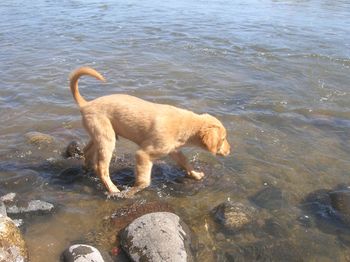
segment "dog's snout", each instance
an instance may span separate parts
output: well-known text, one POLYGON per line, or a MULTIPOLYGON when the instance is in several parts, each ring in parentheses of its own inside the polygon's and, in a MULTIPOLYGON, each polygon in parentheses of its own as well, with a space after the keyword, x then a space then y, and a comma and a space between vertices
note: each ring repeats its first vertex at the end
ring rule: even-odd
POLYGON ((218 150, 218 155, 222 156, 226 156, 225 157, 229 155, 230 153, 230 145, 226 140, 222 145, 219 151, 218 150))

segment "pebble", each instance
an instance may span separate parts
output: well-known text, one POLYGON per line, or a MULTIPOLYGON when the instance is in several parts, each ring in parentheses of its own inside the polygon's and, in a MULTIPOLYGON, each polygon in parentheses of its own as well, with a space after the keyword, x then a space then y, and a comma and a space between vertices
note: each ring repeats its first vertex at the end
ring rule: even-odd
POLYGON ((89 245, 81 244, 77 244, 71 246, 64 251, 62 255, 62 258, 64 262, 105 262, 100 252, 94 247, 89 245))

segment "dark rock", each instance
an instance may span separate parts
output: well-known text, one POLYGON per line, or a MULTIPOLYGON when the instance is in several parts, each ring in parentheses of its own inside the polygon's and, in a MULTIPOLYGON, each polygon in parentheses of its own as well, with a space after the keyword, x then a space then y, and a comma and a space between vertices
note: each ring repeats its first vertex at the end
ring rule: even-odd
POLYGON ((102 256, 100 252, 94 247, 87 245, 81 244, 77 244, 71 246, 64 251, 62 255, 62 260, 65 262, 103 262, 105 261, 102 256))
POLYGON ((288 234, 288 233, 284 226, 283 226, 276 220, 271 218, 266 220, 264 226, 263 225, 263 230, 270 235, 276 238, 285 238, 288 234))
POLYGON ((69 158, 81 158, 83 156, 83 152, 80 147, 78 143, 75 141, 73 141, 69 143, 64 154, 64 157, 69 158))
POLYGON ((70 167, 65 169, 61 172, 60 173, 53 176, 52 177, 50 182, 53 184, 62 185, 66 186, 71 184, 75 184, 79 182, 82 182, 85 178, 85 181, 87 177, 86 175, 84 176, 83 170, 79 167, 70 167))
POLYGON ((146 261, 192 261, 189 245, 190 241, 190 236, 188 232, 187 227, 183 224, 178 216, 172 213, 164 212, 159 212, 155 213, 150 213, 136 219, 121 232, 121 245, 126 252, 133 261, 146 261))
POLYGON ((18 217, 30 215, 37 215, 48 214, 54 211, 54 207, 55 206, 50 203, 44 201, 38 200, 32 200, 28 202, 21 205, 23 206, 16 205, 8 206, 7 208, 7 212, 9 216, 13 216, 18 217))
POLYGON ((249 224, 255 219, 256 209, 251 206, 241 204, 243 203, 238 203, 227 201, 213 209, 212 213, 214 214, 214 219, 219 223, 224 226, 225 229, 233 232, 237 231, 241 229, 245 226, 249 224))
POLYGON ((251 198, 251 199, 254 203, 260 207, 271 210, 274 210, 282 208, 286 203, 286 201, 281 190, 278 188, 270 186, 267 186, 267 187, 258 192, 257 194, 252 197, 251 198))
POLYGON ((331 190, 322 189, 311 193, 301 202, 301 208, 307 212, 315 218, 318 225, 324 229, 333 231, 337 228, 347 228, 350 234, 350 188, 342 186, 331 190))
POLYGON ((19 230, 11 219, 7 217, 0 216, 0 261, 29 261, 27 248, 24 240, 19 230))
POLYGON ((338 190, 330 192, 329 194, 331 205, 337 212, 339 216, 339 217, 345 224, 350 225, 350 190, 348 189, 346 190, 338 190))

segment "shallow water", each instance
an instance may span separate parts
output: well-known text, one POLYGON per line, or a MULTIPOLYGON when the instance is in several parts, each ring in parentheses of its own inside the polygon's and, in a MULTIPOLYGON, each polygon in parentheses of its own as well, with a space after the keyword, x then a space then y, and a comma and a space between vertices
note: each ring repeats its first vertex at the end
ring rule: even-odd
MULTIPOLYGON (((79 174, 81 162, 62 160, 61 153, 72 139, 85 144, 88 138, 80 123, 80 115, 68 88, 68 74, 81 65, 89 65, 100 71, 108 80, 106 84, 101 84, 92 79, 81 80, 81 93, 88 99, 112 93, 127 93, 155 102, 166 103, 192 110, 199 113, 207 112, 216 116, 224 122, 233 148, 232 154, 224 160, 194 149, 185 151, 198 167, 207 170, 207 177, 203 182, 177 181, 183 174, 172 167, 171 161, 159 162, 154 170, 153 187, 139 196, 146 199, 162 199, 169 203, 183 218, 197 236, 195 255, 199 261, 223 261, 232 259, 231 254, 238 250, 248 262, 254 257, 269 260, 346 261, 350 255, 350 246, 335 235, 314 224, 306 228, 297 221, 303 213, 299 203, 311 192, 349 183, 350 157, 350 5, 348 1, 292 1, 249 0, 244 2, 223 0, 205 1, 69 1, 5 1, 0 4, 0 180, 2 193, 15 191, 29 198, 37 198, 55 203, 59 208, 53 216, 32 219, 26 227, 25 235, 33 261, 57 261, 59 255, 70 243, 86 239, 89 232, 103 230, 103 219, 119 207, 127 205, 127 200, 106 201, 102 189, 94 179, 83 178, 69 183, 57 176, 68 168, 75 167, 79 174), (235 201, 246 202, 267 186, 273 186, 281 190, 285 199, 283 206, 277 209, 260 208, 261 217, 271 219, 278 224, 279 234, 259 228, 252 228, 241 233, 218 238, 219 228, 212 219, 210 210, 228 198, 235 201), (36 131, 52 135, 56 141, 48 145, 33 145, 28 143, 25 133, 36 131)), ((111 171, 121 184, 132 184, 132 164, 121 169, 117 160, 111 171)), ((117 142, 117 155, 123 158, 134 151, 135 146, 124 140, 117 142)), ((108 251, 110 247, 103 241, 93 240, 95 244, 108 251)))

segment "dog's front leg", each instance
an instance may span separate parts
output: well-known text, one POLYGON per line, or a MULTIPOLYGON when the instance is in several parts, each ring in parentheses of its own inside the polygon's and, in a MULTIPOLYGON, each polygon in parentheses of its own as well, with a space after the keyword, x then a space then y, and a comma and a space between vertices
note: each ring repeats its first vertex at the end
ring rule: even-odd
POLYGON ((142 150, 138 150, 136 153, 136 179, 135 183, 134 188, 139 188, 140 190, 149 186, 151 182, 151 172, 153 164, 153 163, 149 154, 142 150))
POLYGON ((195 171, 193 167, 189 162, 185 155, 180 151, 175 151, 171 153, 170 154, 170 155, 175 162, 181 167, 186 170, 186 172, 187 176, 196 180, 199 180, 203 178, 204 177, 204 173, 203 172, 195 171))

